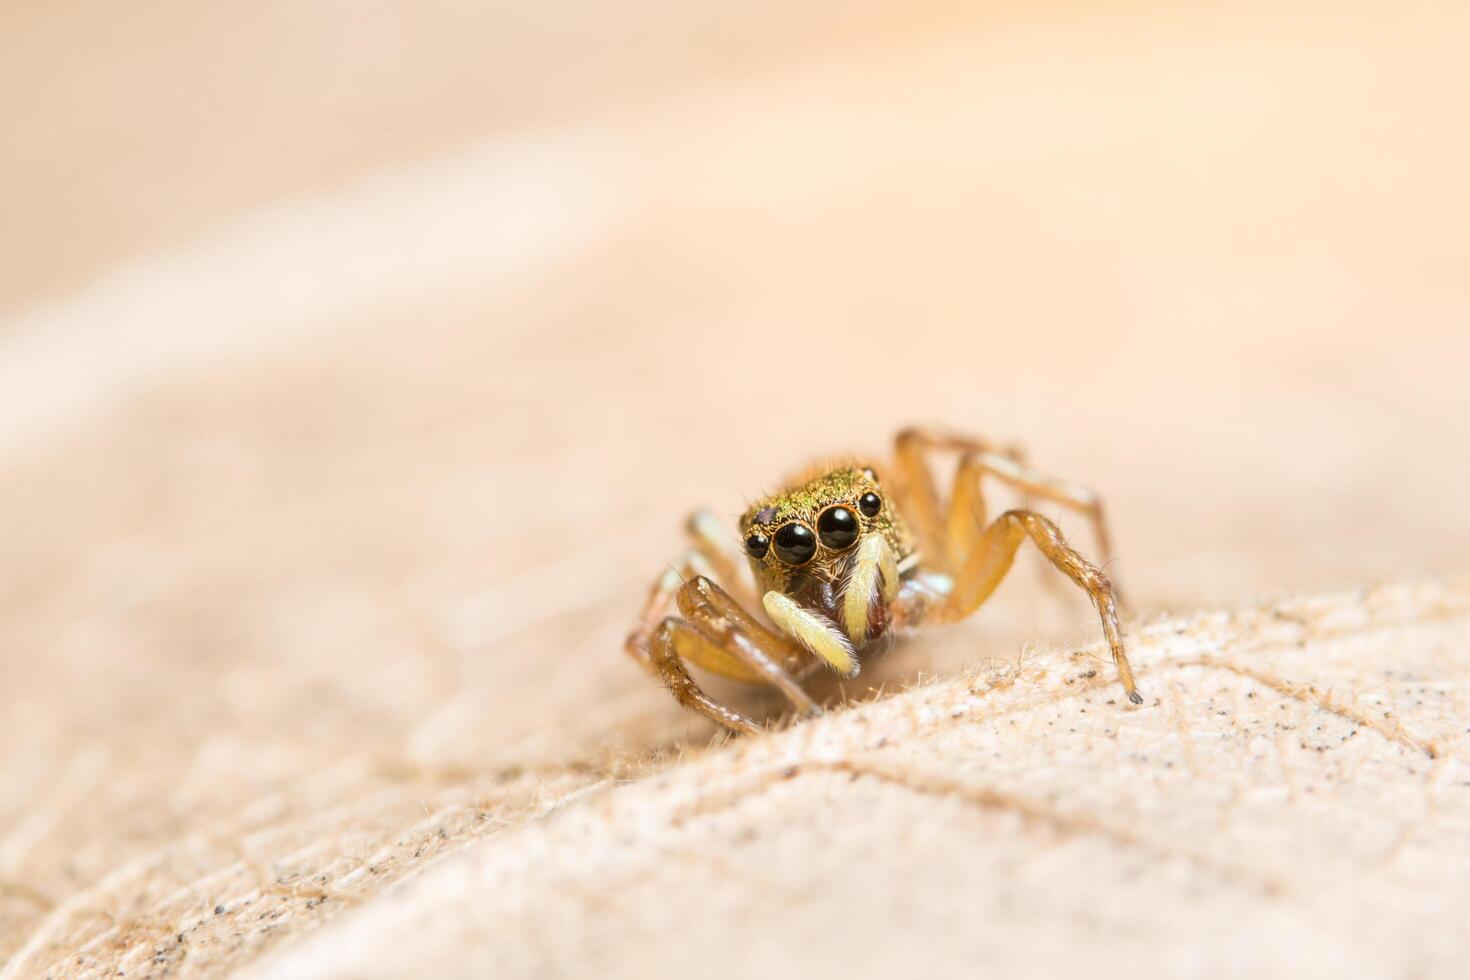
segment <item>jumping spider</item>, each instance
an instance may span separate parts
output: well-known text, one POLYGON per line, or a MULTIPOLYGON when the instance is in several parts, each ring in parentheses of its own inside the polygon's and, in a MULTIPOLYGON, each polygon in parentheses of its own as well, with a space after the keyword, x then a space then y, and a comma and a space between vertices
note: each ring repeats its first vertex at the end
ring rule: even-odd
POLYGON ((860 463, 827 465, 808 472, 783 490, 752 505, 740 519, 739 529, 754 584, 739 571, 740 553, 711 513, 698 511, 688 521, 693 545, 653 587, 638 627, 626 642, 627 652, 660 676, 679 703, 739 733, 757 732, 756 722, 708 696, 689 675, 686 661, 728 678, 777 686, 800 714, 821 710, 798 681, 823 666, 850 678, 860 671, 857 653, 889 630, 902 631, 967 618, 992 594, 1011 566, 1018 547, 1028 536, 1052 564, 1088 593, 1098 611, 1122 686, 1131 703, 1142 703, 1123 647, 1114 588, 1104 573, 1067 544, 1054 522, 1030 509, 1010 509, 988 524, 980 481, 989 474, 1021 491, 1081 512, 1092 524, 1105 565, 1110 551, 1101 505, 1093 492, 1049 477, 1025 465, 1019 452, 975 439, 910 428, 896 437, 892 485, 881 483, 874 468, 860 463), (929 458, 939 452, 959 453, 960 459, 946 506, 942 504, 930 471, 929 458), (746 610, 758 598, 767 623, 746 610))

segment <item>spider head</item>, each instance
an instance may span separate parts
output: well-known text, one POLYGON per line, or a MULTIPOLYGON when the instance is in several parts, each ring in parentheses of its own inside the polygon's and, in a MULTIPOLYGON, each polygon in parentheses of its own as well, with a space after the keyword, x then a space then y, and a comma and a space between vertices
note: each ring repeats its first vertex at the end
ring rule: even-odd
MULTIPOLYGON (((740 530, 746 552, 762 591, 778 591, 800 599, 813 592, 823 592, 830 597, 834 588, 848 573, 864 537, 876 534, 884 537, 900 562, 913 551, 911 540, 899 514, 885 493, 875 470, 864 465, 842 465, 820 469, 816 474, 753 504, 740 519, 740 530)), ((833 598, 811 604, 830 607, 833 598)))

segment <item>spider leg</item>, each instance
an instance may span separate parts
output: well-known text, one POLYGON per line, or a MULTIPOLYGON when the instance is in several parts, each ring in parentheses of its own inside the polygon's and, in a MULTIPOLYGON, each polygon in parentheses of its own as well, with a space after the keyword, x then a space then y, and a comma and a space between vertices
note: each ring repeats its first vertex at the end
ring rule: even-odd
POLYGON ((1107 568, 1113 557, 1111 540, 1100 496, 1090 489, 1049 475, 1026 464, 1021 451, 1014 447, 999 448, 984 440, 941 433, 925 429, 909 429, 899 434, 895 453, 904 476, 917 469, 927 481, 927 491, 920 494, 921 508, 924 500, 932 501, 932 510, 921 510, 918 522, 930 521, 944 536, 946 547, 941 553, 952 567, 968 553, 987 519, 979 479, 988 473, 1022 493, 1021 509, 1031 510, 1029 500, 1032 496, 1048 500, 1082 514, 1090 523, 1102 565, 1107 568), (954 451, 963 454, 954 482, 948 512, 941 516, 937 495, 925 461, 925 452, 954 451))
POLYGON ((713 641, 702 635, 696 627, 686 621, 669 616, 653 631, 648 648, 651 663, 671 693, 681 705, 741 734, 756 734, 761 729, 753 720, 709 697, 697 684, 689 673, 681 658, 697 645, 712 645, 713 641))
POLYGON ((983 453, 991 454, 1020 463, 1025 456, 1019 447, 1002 445, 986 439, 953 435, 927 428, 912 427, 902 430, 895 438, 894 456, 897 484, 895 488, 901 499, 905 516, 929 565, 949 571, 963 556, 964 552, 955 553, 954 545, 960 543, 951 534, 955 524, 953 504, 946 513, 929 465, 929 458, 934 452, 953 451, 969 454, 983 453))
POLYGON ((1142 702, 1124 649, 1114 589, 1105 574, 1067 544, 1056 525, 1040 514, 1024 510, 1011 510, 1002 514, 983 531, 955 575, 952 590, 939 614, 943 619, 958 619, 969 615, 993 593, 1011 566, 1020 544, 1029 537, 1052 564, 1088 593, 1096 608, 1121 682, 1130 701, 1137 704, 1142 702))
POLYGON ((701 633, 715 642, 713 646, 695 647, 685 659, 713 672, 738 680, 768 683, 780 689, 796 709, 804 713, 815 713, 820 709, 795 679, 813 663, 810 654, 796 644, 760 623, 726 592, 708 578, 698 577, 686 584, 678 595, 678 605, 685 618, 699 628, 701 633))
POLYGON ((630 652, 637 649, 682 705, 737 731, 748 733, 758 730, 753 721, 706 695, 688 672, 686 662, 726 677, 747 682, 765 682, 781 690, 800 714, 816 714, 821 710, 794 677, 812 662, 810 655, 798 645, 761 624, 713 581, 701 574, 678 588, 675 601, 684 618, 667 616, 650 633, 636 632, 629 639, 630 652))
POLYGON ((1101 500, 1095 492, 1085 487, 1052 477, 1007 457, 989 453, 976 453, 965 456, 964 464, 971 466, 979 473, 992 475, 1026 493, 1061 505, 1082 514, 1090 522, 1101 562, 1106 567, 1112 560, 1112 546, 1101 500))
POLYGON ((718 519, 709 510, 701 509, 691 513, 684 524, 692 543, 655 582, 650 590, 635 630, 626 640, 625 649, 628 654, 651 669, 650 640, 654 631, 674 606, 680 589, 693 577, 702 576, 726 583, 728 588, 748 601, 754 602, 753 588, 748 584, 749 572, 741 567, 740 556, 731 540, 725 535, 718 519))
POLYGON ((756 601, 753 578, 746 557, 738 539, 730 533, 728 525, 709 510, 701 508, 690 514, 686 521, 686 530, 693 542, 693 547, 705 560, 714 571, 712 578, 741 603, 750 604, 756 601))

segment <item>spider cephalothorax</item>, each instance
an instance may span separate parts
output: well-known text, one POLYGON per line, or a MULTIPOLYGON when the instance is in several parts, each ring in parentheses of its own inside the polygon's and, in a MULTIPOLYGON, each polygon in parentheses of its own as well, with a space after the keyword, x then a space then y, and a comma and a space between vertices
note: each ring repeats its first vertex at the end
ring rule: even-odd
MULTIPOLYGON (((897 509, 886 498, 886 493, 873 467, 841 464, 818 470, 816 476, 801 480, 787 489, 752 504, 738 522, 742 543, 761 595, 775 593, 787 596, 802 605, 815 608, 839 623, 843 622, 842 602, 855 579, 860 587, 868 585, 869 569, 891 567, 892 584, 917 558, 912 537, 897 509)), ((871 621, 864 630, 848 630, 849 639, 859 647, 887 626, 886 604, 873 602, 871 621)))
POLYGON ((688 522, 695 544, 654 587, 639 628, 628 638, 627 651, 657 671, 681 703, 733 729, 748 732, 757 727, 748 718, 706 696, 684 667, 686 661, 735 679, 774 684, 804 713, 818 710, 798 679, 823 665, 849 677, 860 670, 859 652, 894 624, 907 628, 964 618, 988 598, 1008 570, 1019 545, 1027 538, 1094 599, 1121 680, 1131 702, 1141 703, 1122 644, 1114 591, 1104 574, 1067 544, 1052 521, 1031 510, 1010 510, 987 524, 980 482, 986 474, 1088 515, 1105 554, 1107 541, 1100 503, 1092 493, 1025 467, 1015 449, 1001 451, 980 440, 907 429, 897 439, 894 486, 884 486, 873 467, 853 463, 825 464, 751 506, 739 520, 740 546, 752 574, 740 574, 738 553, 711 514, 698 511, 688 522), (933 484, 927 456, 946 449, 962 455, 946 507, 933 484), (745 608, 757 599, 770 624, 763 623, 745 608), (682 616, 668 616, 672 602, 682 616))

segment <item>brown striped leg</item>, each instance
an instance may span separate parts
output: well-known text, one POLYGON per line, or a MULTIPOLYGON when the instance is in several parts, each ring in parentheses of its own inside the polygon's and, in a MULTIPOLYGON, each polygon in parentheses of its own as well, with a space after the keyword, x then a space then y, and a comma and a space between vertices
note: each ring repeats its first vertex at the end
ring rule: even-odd
POLYGON ((648 661, 681 705, 738 732, 749 734, 759 729, 752 720, 708 696, 689 674, 687 662, 712 672, 741 681, 767 683, 780 689, 800 714, 815 714, 821 710, 793 676, 811 664, 811 656, 797 644, 762 625, 708 577, 698 576, 683 585, 677 592, 677 606, 685 618, 667 617, 652 631, 645 648, 648 661))
POLYGON ((1010 568, 1020 544, 1029 537, 1054 566, 1087 592, 1096 607, 1121 682, 1130 702, 1142 703, 1124 648, 1114 590, 1106 575, 1067 544, 1056 525, 1043 516, 1032 511, 1012 510, 1003 514, 987 527, 956 575, 942 618, 957 619, 970 615, 994 592, 1010 568))

